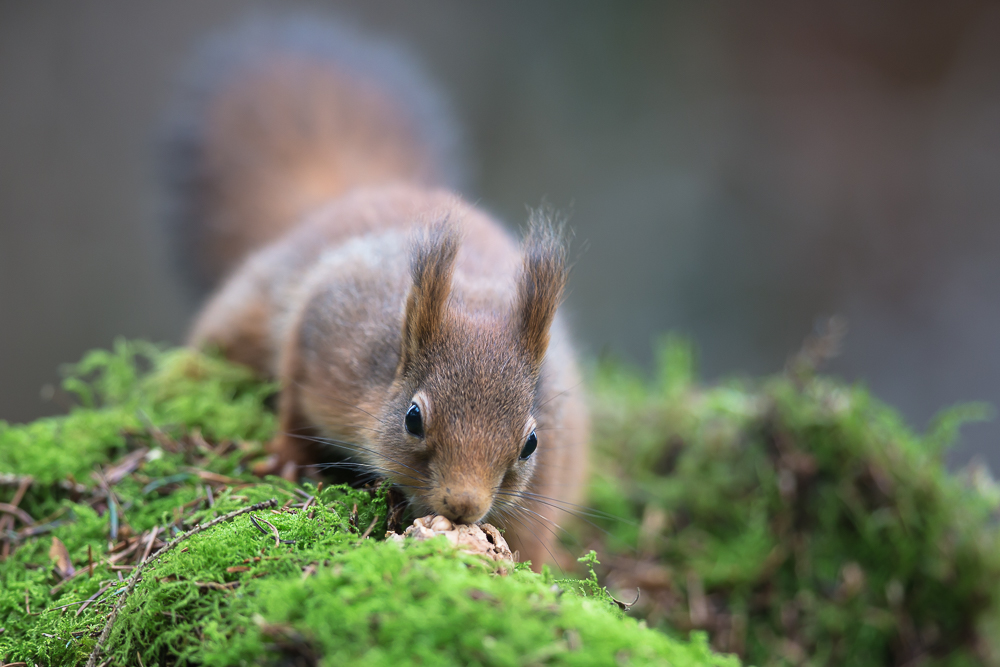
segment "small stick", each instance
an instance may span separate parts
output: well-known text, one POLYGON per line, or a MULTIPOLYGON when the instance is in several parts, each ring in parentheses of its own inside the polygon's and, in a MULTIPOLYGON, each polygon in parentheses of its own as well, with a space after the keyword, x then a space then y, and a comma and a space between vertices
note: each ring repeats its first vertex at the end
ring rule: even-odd
POLYGON ((60 522, 53 522, 48 524, 31 526, 27 526, 18 531, 15 538, 14 542, 20 542, 27 538, 33 537, 39 535, 52 531, 60 525, 60 522))
POLYGON ((267 535, 269 533, 264 528, 257 523, 257 519, 252 515, 250 515, 250 519, 254 526, 258 528, 263 534, 267 535))
POLYGON ((204 452, 210 453, 214 453, 212 448, 207 441, 206 441, 199 428, 194 428, 188 435, 189 439, 193 442, 196 447, 204 452))
POLYGON ((160 526, 155 526, 150 535, 147 544, 140 562, 147 560, 151 551, 157 535, 160 530, 160 526))
POLYGON ((258 517, 251 516, 251 521, 254 522, 258 529, 267 534, 265 530, 255 521, 261 521, 269 526, 275 539, 275 545, 276 547, 283 543, 291 544, 295 543, 295 540, 282 540, 276 527, 266 520, 258 517))
MULTIPOLYGON (((60 606, 47 608, 45 611, 47 612, 54 611, 67 608, 76 605, 82 604, 88 600, 80 600, 74 602, 65 604, 60 606)), ((7 667, 4 665, 0 665, 0 667, 7 667)))
POLYGON ((13 515, 24 524, 28 526, 33 525, 35 521, 27 512, 11 504, 4 503, 0 503, 0 512, 13 515))
POLYGON ((183 470, 196 475, 201 479, 205 481, 214 482, 222 484, 234 485, 239 484, 241 480, 215 473, 195 467, 188 467, 183 470))
POLYGON ((124 509, 123 504, 117 495, 112 489, 107 479, 101 470, 97 469, 91 473, 91 477, 97 481, 99 485, 105 493, 107 497, 109 514, 110 514, 110 537, 113 542, 117 543, 120 523, 124 523, 127 527, 129 525, 127 519, 124 514, 124 509))
MULTIPOLYGON (((20 503, 33 481, 32 476, 27 476, 20 479, 19 486, 10 504, 13 507, 18 507, 20 503)), ((0 533, 5 532, 9 524, 13 524, 13 518, 8 514, 0 517, 0 533)))
POLYGON ((108 559, 111 564, 115 563, 126 558, 136 551, 141 544, 142 540, 135 538, 134 542, 126 549, 115 554, 108 559))
POLYGON ((366 539, 370 535, 376 524, 380 518, 380 515, 375 515, 373 519, 368 527, 361 536, 361 540, 366 539))
POLYGON ((240 582, 236 581, 230 582, 224 584, 216 582, 197 582, 196 580, 195 585, 202 588, 209 588, 217 590, 230 590, 239 586, 240 582))
POLYGON ((128 537, 117 543, 110 549, 109 553, 114 553, 123 549, 133 544, 133 539, 139 539, 136 537, 128 537))
POLYGON ((203 502, 207 502, 207 497, 200 495, 199 496, 181 506, 181 508, 174 508, 176 509, 180 509, 182 512, 194 507, 203 502))
POLYGON ((160 549, 150 559, 142 561, 134 571, 126 587, 109 616, 104 628, 87 662, 85 667, 95 667, 116 619, 125 601, 138 582, 143 570, 146 566, 174 548, 177 544, 202 531, 246 513, 256 511, 276 505, 276 499, 272 499, 236 510, 206 523, 195 527, 179 536, 160 549))
POLYGON ((76 612, 75 616, 77 617, 94 601, 98 598, 114 584, 114 582, 107 584, 98 591, 92 596, 86 600, 82 601, 82 605, 76 612))
MULTIPOLYGON (((51 607, 44 610, 46 612, 48 612, 62 609, 87 602, 87 600, 78 600, 67 604, 55 607, 51 607)), ((107 587, 101 589, 99 593, 104 591, 107 587)), ((110 586, 115 581, 111 580, 106 580, 111 582, 110 586)), ((0 667, 4 667, 1 664, 0 667)))
MULTIPOLYGON (((221 440, 213 450, 213 453, 217 456, 223 456, 233 443, 228 440, 221 440)), ((199 437, 201 437, 200 430, 198 432, 199 437)))

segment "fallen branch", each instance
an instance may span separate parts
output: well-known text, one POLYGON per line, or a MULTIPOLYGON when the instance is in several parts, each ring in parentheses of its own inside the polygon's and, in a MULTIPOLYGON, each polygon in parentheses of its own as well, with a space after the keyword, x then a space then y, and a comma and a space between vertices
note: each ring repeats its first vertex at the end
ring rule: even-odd
POLYGON ((124 591, 112 610, 97 642, 86 663, 86 667, 96 667, 97 661, 104 649, 104 645, 124 603, 138 582, 145 567, 191 536, 234 518, 242 514, 276 506, 276 499, 272 499, 233 511, 204 524, 195 527, 179 536, 164 546, 148 559, 141 562, 134 570, 124 591))

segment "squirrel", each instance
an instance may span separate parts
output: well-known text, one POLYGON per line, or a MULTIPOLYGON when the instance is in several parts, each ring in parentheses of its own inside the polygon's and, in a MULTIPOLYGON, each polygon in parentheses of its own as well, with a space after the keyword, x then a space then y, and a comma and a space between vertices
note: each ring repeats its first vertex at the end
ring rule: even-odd
POLYGON ((416 512, 439 514, 459 523, 489 521, 504 526, 509 544, 536 568, 551 558, 561 512, 571 512, 583 489, 589 419, 575 353, 560 309, 567 278, 567 248, 561 226, 546 212, 534 212, 520 244, 494 218, 454 193, 462 171, 450 120, 438 93, 405 53, 340 26, 306 19, 251 22, 208 43, 182 97, 165 143, 179 253, 198 286, 214 289, 195 320, 188 344, 217 351, 278 383, 279 434, 267 445, 271 457, 255 471, 294 479, 309 466, 333 461, 392 481, 416 512))

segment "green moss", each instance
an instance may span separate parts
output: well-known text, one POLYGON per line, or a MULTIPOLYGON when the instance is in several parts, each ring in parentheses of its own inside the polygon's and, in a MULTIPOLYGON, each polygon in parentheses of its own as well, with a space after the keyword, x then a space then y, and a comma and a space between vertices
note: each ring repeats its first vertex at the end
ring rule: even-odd
POLYGON ((598 585, 537 575, 522 566, 508 572, 438 541, 400 544, 361 537, 369 526, 373 538, 384 535, 394 500, 385 488, 297 487, 276 478, 260 481, 247 472, 276 426, 265 404, 274 387, 256 384, 244 369, 185 350, 160 350, 147 344, 118 342, 112 352, 94 352, 69 370, 66 385, 83 403, 67 415, 20 426, 0 424, 0 502, 10 502, 27 474, 34 478, 19 506, 36 520, 29 526, 14 523, 1 537, 12 551, 0 564, 0 659, 43 665, 83 665, 142 552, 194 526, 272 496, 281 509, 244 515, 195 535, 149 567, 126 602, 108 642, 112 665, 211 664, 336 664, 364 660, 366 664, 607 664, 738 665, 737 660, 714 654, 701 634, 682 642, 618 612, 598 585), (65 581, 54 570, 60 563, 57 538, 80 574, 65 581))
POLYGON ((148 425, 154 423, 169 433, 198 429, 210 440, 266 440, 277 424, 273 414, 260 408, 265 398, 275 391, 272 386, 255 382, 247 369, 182 349, 162 351, 147 343, 118 340, 113 351, 92 351, 79 363, 67 367, 64 388, 79 397, 82 405, 65 416, 41 419, 26 425, 12 426, 0 420, 0 471, 33 476, 43 487, 70 477, 86 484, 95 465, 107 462, 109 456, 125 451, 130 437, 150 441, 148 425))
POLYGON ((13 552, 0 565, 0 658, 48 665, 83 664, 115 600, 154 530, 162 540, 221 514, 274 496, 282 509, 257 513, 263 532, 246 515, 196 535, 151 567, 128 600, 109 641, 112 664, 242 664, 432 663, 437 664, 630 664, 737 665, 708 648, 743 654, 752 665, 998 664, 1000 553, 995 519, 1000 493, 982 470, 957 478, 946 471, 940 459, 963 421, 986 414, 979 405, 945 411, 924 436, 915 434, 890 410, 863 391, 802 370, 760 381, 697 387, 691 349, 675 339, 660 351, 660 373, 651 383, 617 365, 604 365, 597 374, 594 393, 595 462, 590 504, 622 520, 594 519, 601 529, 578 537, 605 543, 601 581, 643 590, 637 612, 658 631, 610 606, 597 577, 560 581, 519 568, 503 576, 493 565, 436 542, 404 545, 360 537, 370 524, 373 538, 384 534, 394 500, 381 488, 299 488, 278 479, 258 480, 247 472, 276 426, 265 405, 275 388, 257 383, 244 369, 185 350, 161 350, 147 344, 118 342, 112 352, 94 352, 68 370, 66 386, 83 404, 67 415, 18 426, 0 426, 0 502, 10 502, 25 474, 34 478, 19 506, 38 521, 28 527, 15 523, 3 535, 13 552), (76 569, 95 568, 64 583, 54 570, 53 537, 63 542, 76 569), (104 591, 78 615, 78 603, 104 591), (265 520, 273 524, 283 542, 276 543, 265 520))
POLYGON ((603 541, 613 566, 604 573, 622 589, 638 586, 644 592, 639 611, 668 633, 708 630, 717 649, 738 652, 757 665, 806 664, 810 665, 997 664, 996 614, 1000 589, 1000 542, 995 521, 999 494, 983 470, 962 478, 948 474, 940 458, 962 421, 989 414, 982 406, 967 406, 944 413, 926 435, 916 435, 890 410, 862 389, 804 372, 704 388, 694 385, 692 353, 683 343, 672 339, 662 349, 660 373, 651 383, 617 365, 604 365, 594 386, 595 464, 590 504, 627 520, 598 521, 611 537, 596 532, 589 538, 603 541))

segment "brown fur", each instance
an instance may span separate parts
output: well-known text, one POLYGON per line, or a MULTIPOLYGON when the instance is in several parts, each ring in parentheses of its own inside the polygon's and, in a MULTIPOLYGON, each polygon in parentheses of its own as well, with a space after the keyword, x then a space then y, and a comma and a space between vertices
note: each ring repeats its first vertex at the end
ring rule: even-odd
POLYGON ((520 343, 529 354, 535 367, 540 367, 549 343, 549 331, 557 309, 561 301, 567 278, 565 245, 559 235, 559 231, 550 220, 537 212, 530 222, 529 232, 524 244, 523 255, 523 265, 519 279, 516 308, 519 319, 520 343))
POLYGON ((359 185, 403 178, 417 182, 430 182, 435 179, 407 124, 382 91, 322 65, 286 56, 232 82, 208 108, 208 138, 204 158, 206 228, 205 253, 212 258, 204 271, 222 276, 254 249, 285 232, 317 203, 340 195, 359 185))
MULTIPOLYGON (((521 248, 494 220, 450 193, 421 186, 419 160, 399 158, 422 154, 393 132, 390 98, 361 87, 363 94, 335 99, 343 107, 356 98, 366 110, 353 109, 347 116, 387 125, 387 132, 365 131, 390 141, 381 149, 344 151, 328 168, 316 160, 309 131, 332 136, 345 130, 314 123, 287 127, 294 139, 273 139, 274 148, 260 153, 261 138, 246 145, 240 123, 223 113, 209 125, 219 131, 208 138, 224 154, 239 156, 245 148, 264 161, 258 187, 244 194, 224 184, 246 166, 221 166, 216 182, 220 195, 209 219, 230 219, 240 240, 222 254, 225 262, 279 230, 283 235, 249 256, 203 308, 190 337, 193 345, 220 348, 224 354, 280 381, 280 434, 271 445, 274 457, 265 471, 293 473, 295 466, 350 457, 397 484, 419 511, 433 511, 465 523, 484 519, 507 526, 511 545, 537 566, 549 559, 557 523, 567 515, 550 505, 577 502, 585 465, 587 417, 572 347, 557 311, 566 280, 565 249, 556 225, 537 215, 521 248), (424 436, 408 434, 403 419, 412 402, 421 406, 424 436), (319 182, 336 198, 324 203, 299 195, 319 182), (518 457, 530 432, 538 434, 538 450, 523 462, 518 457), (376 183, 351 189, 329 183, 376 183), (279 196, 283 188, 292 190, 293 205, 279 196)), ((277 63, 229 90, 238 91, 240 108, 250 111, 258 102, 267 114, 277 80, 269 74, 285 66, 277 63)), ((282 111, 289 118, 314 118, 315 108, 290 106, 282 111)), ((324 95, 291 97, 278 105, 325 100, 324 95)), ((337 80, 333 73, 315 72, 310 80, 337 80)), ((216 108, 231 106, 224 98, 216 108)))
POLYGON ((405 367, 413 363, 421 350, 429 346, 436 333, 441 329, 448 298, 450 294, 453 271, 459 243, 458 232, 444 223, 428 230, 424 237, 415 239, 411 261, 411 272, 413 284, 409 291, 403 323, 403 344, 401 364, 405 367))

